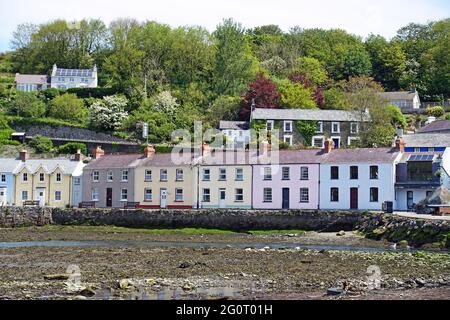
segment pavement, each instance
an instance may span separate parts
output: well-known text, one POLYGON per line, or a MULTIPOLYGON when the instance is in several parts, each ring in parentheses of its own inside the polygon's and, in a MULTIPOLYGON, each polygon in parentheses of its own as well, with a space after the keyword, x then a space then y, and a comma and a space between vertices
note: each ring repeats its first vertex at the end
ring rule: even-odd
POLYGON ((445 220, 450 221, 450 215, 442 216, 437 216, 429 215, 419 214, 412 212, 394 212, 394 216, 395 215, 403 217, 418 219, 435 220, 445 220))

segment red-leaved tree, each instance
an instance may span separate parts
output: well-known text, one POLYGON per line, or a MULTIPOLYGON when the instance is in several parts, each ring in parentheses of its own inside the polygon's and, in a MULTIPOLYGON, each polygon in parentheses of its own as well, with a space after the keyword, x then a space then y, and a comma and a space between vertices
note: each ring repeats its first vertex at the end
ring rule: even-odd
POLYGON ((254 102, 255 108, 279 108, 280 95, 277 89, 277 85, 263 74, 259 73, 254 81, 249 85, 249 89, 243 97, 241 110, 240 115, 241 119, 245 120, 249 120, 252 105, 254 102))

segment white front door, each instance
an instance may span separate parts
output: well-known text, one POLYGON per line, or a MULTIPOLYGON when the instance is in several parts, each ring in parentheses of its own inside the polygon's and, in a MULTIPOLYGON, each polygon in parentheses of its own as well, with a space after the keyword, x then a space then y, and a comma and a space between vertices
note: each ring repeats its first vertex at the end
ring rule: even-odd
POLYGON ((224 189, 219 189, 219 208, 225 208, 226 206, 226 190, 224 189))
POLYGON ((38 201, 40 206, 44 206, 45 204, 45 188, 37 188, 35 192, 35 200, 38 201))
POLYGON ((0 206, 3 206, 7 205, 7 196, 6 198, 7 193, 7 189, 5 188, 0 188, 0 206))
POLYGON ((167 189, 161 189, 160 196, 160 208, 166 208, 167 206, 167 189))

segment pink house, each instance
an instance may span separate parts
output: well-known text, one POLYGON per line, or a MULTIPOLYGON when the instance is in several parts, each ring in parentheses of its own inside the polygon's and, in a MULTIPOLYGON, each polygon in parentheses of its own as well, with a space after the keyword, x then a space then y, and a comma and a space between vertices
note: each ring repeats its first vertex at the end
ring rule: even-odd
POLYGON ((317 210, 319 206, 319 172, 320 160, 323 150, 296 150, 294 151, 279 151, 278 161, 268 161, 264 156, 260 156, 257 164, 253 166, 253 209, 298 209, 317 210))

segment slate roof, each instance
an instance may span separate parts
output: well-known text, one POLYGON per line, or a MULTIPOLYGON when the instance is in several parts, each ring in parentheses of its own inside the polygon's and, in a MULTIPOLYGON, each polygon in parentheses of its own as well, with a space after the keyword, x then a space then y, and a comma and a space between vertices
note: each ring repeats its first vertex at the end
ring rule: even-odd
MULTIPOLYGON (((18 166, 14 169, 13 173, 16 174, 20 172, 25 166, 29 172, 33 173, 37 172, 42 167, 46 173, 50 173, 54 172, 59 167, 63 173, 68 174, 74 174, 74 172, 79 171, 80 166, 81 167, 85 165, 81 162, 72 160, 67 158, 62 158, 60 159, 56 158, 51 159, 29 159, 23 162, 19 159, 11 159, 18 162, 18 166)), ((0 162, 3 163, 3 159, 0 159, 0 162)))
POLYGON ((248 130, 249 128, 249 122, 243 121, 220 121, 219 128, 221 130, 248 130))
POLYGON ((144 154, 120 154, 118 155, 106 155, 92 161, 84 168, 88 170, 91 169, 108 169, 123 168, 132 167, 138 164, 140 160, 144 158, 144 154))
POLYGON ((416 133, 427 133, 443 131, 450 131, 450 120, 437 120, 423 127, 416 131, 416 133))
POLYGON ((395 148, 357 148, 355 149, 335 149, 328 153, 323 153, 321 157, 321 163, 327 164, 340 163, 393 163, 396 159, 399 154, 399 150, 395 148))
POLYGON ((18 84, 35 84, 40 85, 47 84, 48 80, 48 79, 47 75, 37 75, 19 74, 17 73, 15 76, 15 82, 18 84))
POLYGON ((0 158, 0 172, 5 173, 13 173, 20 164, 20 160, 18 160, 14 158, 0 158))
POLYGON ((256 161, 257 155, 255 151, 228 151, 216 150, 208 153, 203 156, 200 160, 201 164, 206 166, 211 165, 245 165, 252 164, 252 161, 256 161))
POLYGON ((417 148, 422 147, 426 147, 430 148, 435 147, 450 147, 450 133, 419 133, 421 134, 416 134, 402 135, 405 142, 406 147, 412 147, 417 148))
POLYGON ((137 164, 139 167, 160 166, 166 166, 168 167, 192 165, 194 153, 186 152, 178 155, 175 153, 156 153, 148 158, 144 158, 137 164))
POLYGON ((416 92, 414 91, 398 91, 396 92, 383 92, 379 93, 380 96, 389 100, 407 100, 412 101, 414 98, 416 94, 416 92))
POLYGON ((312 149, 304 150, 280 150, 277 155, 269 152, 268 156, 262 155, 258 158, 258 164, 266 164, 270 163, 275 164, 317 164, 321 162, 321 158, 323 154, 323 149, 312 149))
POLYGON ((364 121, 370 121, 370 116, 366 113, 356 111, 334 110, 321 110, 299 109, 271 109, 257 108, 252 113, 252 118, 256 120, 302 120, 325 121, 342 121, 340 122, 351 121, 357 122, 364 121))

